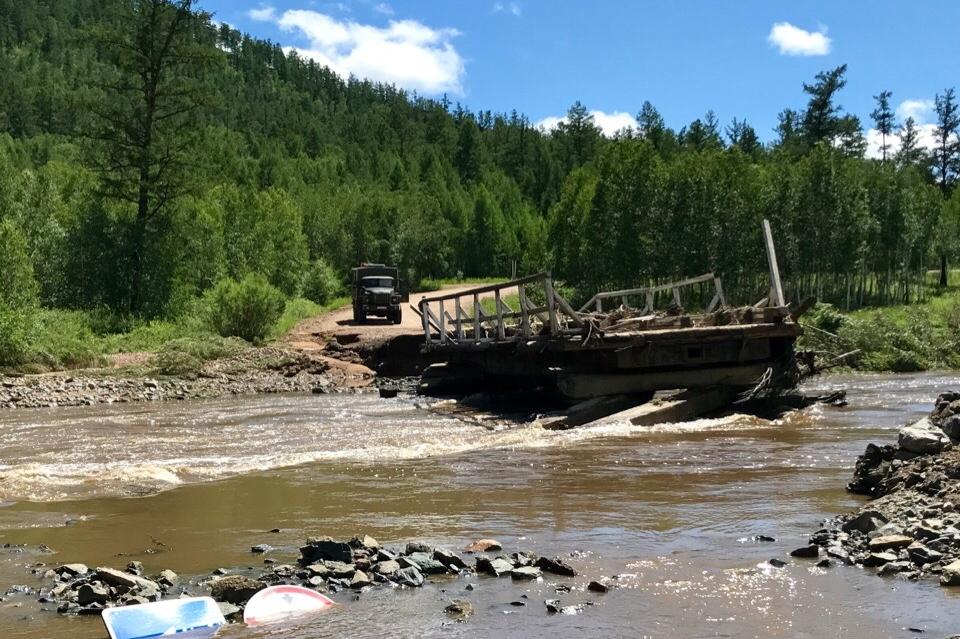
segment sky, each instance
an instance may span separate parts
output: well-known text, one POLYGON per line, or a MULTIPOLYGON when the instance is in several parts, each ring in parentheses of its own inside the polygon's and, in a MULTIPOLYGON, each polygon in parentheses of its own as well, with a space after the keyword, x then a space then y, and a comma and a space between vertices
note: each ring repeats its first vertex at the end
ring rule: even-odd
MULTIPOLYGON (((839 103, 869 126, 876 93, 890 89, 899 120, 913 115, 928 136, 932 131, 934 95, 960 83, 960 2, 953 0, 902 1, 872 0, 782 2, 769 0, 689 0, 685 1, 601 0, 344 0, 200 0, 201 7, 239 30, 280 43, 347 75, 389 82, 430 97, 446 96, 472 110, 517 111, 548 128, 555 125, 574 101, 584 102, 606 134, 631 124, 645 99, 653 102, 671 127, 679 129, 712 108, 723 124, 735 117, 750 122, 763 140, 773 139, 777 113, 786 107, 803 108, 802 84, 821 71, 848 63, 848 84, 839 97, 839 103)), ((876 132, 867 132, 874 148, 876 132)))

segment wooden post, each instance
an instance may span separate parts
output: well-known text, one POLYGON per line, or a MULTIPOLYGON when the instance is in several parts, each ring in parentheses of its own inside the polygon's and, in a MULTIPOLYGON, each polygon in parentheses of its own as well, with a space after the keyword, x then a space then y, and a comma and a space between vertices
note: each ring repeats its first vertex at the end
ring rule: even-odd
POLYGON ((673 288, 672 291, 674 303, 676 306, 682 309, 682 305, 679 288, 673 288))
POLYGON ((645 296, 646 298, 646 308, 645 306, 646 313, 653 313, 654 309, 654 292, 647 292, 645 296))
POLYGON ((475 343, 479 344, 481 341, 481 329, 480 316, 481 312, 479 294, 474 294, 473 299, 474 309, 474 321, 475 343))
POLYGON ((455 306, 456 316, 455 323, 457 339, 459 341, 463 341, 464 335, 461 317, 463 313, 461 302, 461 300, 458 296, 455 301, 455 306))
POLYGON ((602 300, 600 296, 599 295, 594 299, 596 300, 595 305, 597 314, 598 313, 602 313, 602 300))
POLYGON ((419 304, 425 339, 427 343, 431 342, 428 310, 423 307, 428 306, 428 304, 425 297, 422 297, 419 304))
POLYGON ((770 300, 770 304, 776 306, 781 307, 785 306, 785 303, 772 233, 769 221, 765 219, 763 221, 763 228, 765 244, 770 272, 770 287, 771 291, 770 300))
POLYGON ((525 286, 521 284, 518 286, 520 311, 521 315, 521 335, 525 338, 529 338, 530 334, 530 327, 528 311, 526 303, 525 286))
POLYGON ((554 291, 551 274, 548 272, 544 278, 544 286, 547 299, 547 303, 551 335, 556 336, 559 332, 559 325, 557 316, 556 301, 554 295, 554 291))
POLYGON ((447 339, 446 328, 446 314, 444 308, 444 302, 442 299, 439 301, 440 339, 440 344, 446 344, 447 339))
POLYGON ((505 329, 504 324, 500 289, 495 290, 495 298, 497 321, 497 340, 505 340, 505 329))

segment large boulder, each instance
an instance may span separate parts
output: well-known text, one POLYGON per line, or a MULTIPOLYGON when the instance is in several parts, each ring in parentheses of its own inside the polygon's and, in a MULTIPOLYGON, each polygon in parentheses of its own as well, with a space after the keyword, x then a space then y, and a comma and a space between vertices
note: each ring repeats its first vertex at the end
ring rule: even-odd
POLYGON ((955 560, 944 568, 941 574, 940 583, 943 586, 960 586, 960 560, 955 560))
POLYGON ((941 425, 942 430, 952 441, 960 441, 960 414, 956 414, 947 417, 942 420, 941 425))
POLYGON ((211 589, 211 596, 217 601, 227 602, 236 605, 243 605, 258 592, 267 587, 265 583, 242 575, 230 575, 221 578, 213 583, 211 589))
POLYGON ((353 559, 353 555, 352 550, 349 544, 336 541, 330 538, 315 538, 308 540, 306 545, 300 548, 301 556, 300 562, 303 566, 314 564, 320 561, 325 560, 347 563, 351 563, 353 559))
POLYGON ((940 453, 951 441, 942 430, 934 425, 927 417, 899 430, 898 441, 900 448, 909 452, 923 455, 940 453))
POLYGON ((849 533, 856 531, 867 534, 879 529, 888 522, 887 517, 878 511, 874 510, 866 510, 849 520, 843 523, 841 527, 842 531, 849 533))

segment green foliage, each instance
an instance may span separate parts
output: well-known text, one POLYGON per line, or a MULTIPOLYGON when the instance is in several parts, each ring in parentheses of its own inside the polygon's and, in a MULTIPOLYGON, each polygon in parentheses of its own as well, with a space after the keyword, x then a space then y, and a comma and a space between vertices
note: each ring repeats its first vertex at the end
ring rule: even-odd
POLYGON ((251 342, 258 342, 263 340, 280 317, 284 307, 284 297, 282 292, 267 281, 261 274, 251 274, 238 281, 224 278, 208 294, 211 324, 220 335, 225 337, 236 336, 251 342))
POLYGON ((22 365, 29 359, 30 347, 30 337, 29 332, 33 321, 28 311, 0 306, 0 368, 15 367, 22 365))
POLYGON ((237 338, 208 335, 200 337, 179 338, 166 342, 151 359, 150 366, 160 375, 182 377, 194 377, 202 367, 204 362, 236 355, 240 353, 248 347, 247 343, 237 338))
POLYGON ((335 270, 322 258, 316 258, 311 264, 305 275, 303 285, 303 296, 319 305, 326 304, 341 293, 343 289, 343 285, 335 270))
POLYGON ((803 322, 804 326, 808 326, 835 334, 837 333, 847 320, 846 316, 837 310, 833 305, 821 303, 819 303, 803 317, 803 322))
POLYGON ((286 301, 282 315, 271 330, 271 336, 277 338, 281 337, 290 331, 297 323, 311 317, 315 317, 332 308, 346 305, 350 303, 349 298, 331 298, 329 307, 321 306, 309 299, 301 298, 293 298, 286 301))
POLYGON ((33 266, 29 256, 26 239, 19 227, 9 220, 2 220, 0 224, 0 275, 0 307, 17 310, 31 307, 36 304, 38 287, 34 277, 33 266))

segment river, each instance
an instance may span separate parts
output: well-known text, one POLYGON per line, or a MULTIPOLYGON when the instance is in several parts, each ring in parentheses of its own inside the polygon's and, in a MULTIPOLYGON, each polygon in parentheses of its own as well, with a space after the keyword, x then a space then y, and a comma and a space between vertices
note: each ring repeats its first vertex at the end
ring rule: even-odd
MULTIPOLYGON (((184 575, 201 575, 220 567, 256 565, 250 546, 269 542, 279 560, 292 561, 301 542, 309 536, 370 534, 386 544, 418 539, 457 549, 477 537, 497 537, 506 549, 573 556, 582 577, 518 585, 508 579, 472 578, 477 590, 467 593, 464 579, 411 591, 376 591, 345 597, 334 611, 295 626, 256 631, 236 625, 220 633, 227 638, 417 637, 870 637, 940 636, 960 632, 960 596, 935 585, 879 578, 854 567, 817 568, 801 559, 777 570, 764 563, 803 544, 822 519, 854 508, 861 500, 843 491, 855 458, 870 441, 892 441, 897 426, 928 412, 938 391, 960 386, 960 376, 922 375, 833 376, 816 381, 809 389, 846 388, 851 406, 845 409, 815 407, 774 422, 740 415, 650 428, 621 424, 556 433, 514 424, 494 428, 428 412, 413 399, 382 400, 372 395, 270 395, 206 401, 0 412, 0 544, 48 544, 56 555, 0 552, 0 594, 11 584, 37 585, 27 566, 34 561, 120 566, 139 558, 151 574, 168 567, 184 575), (575 589, 564 602, 593 601, 579 616, 548 615, 543 604, 559 582, 581 587, 592 578, 614 575, 622 586, 602 596, 575 589), (470 599, 476 612, 465 624, 450 624, 442 608, 458 596, 470 599), (776 537, 773 543, 754 542, 755 534, 776 537), (526 607, 509 606, 526 594, 526 607)), ((105 635, 97 618, 66 618, 38 610, 36 602, 13 596, 0 603, 0 630, 6 639, 97 638, 105 635)))

